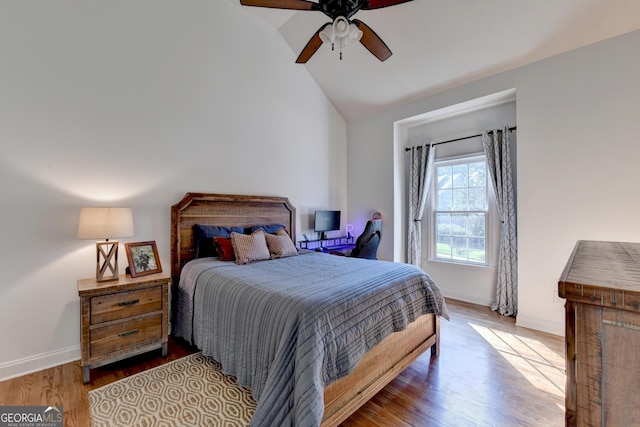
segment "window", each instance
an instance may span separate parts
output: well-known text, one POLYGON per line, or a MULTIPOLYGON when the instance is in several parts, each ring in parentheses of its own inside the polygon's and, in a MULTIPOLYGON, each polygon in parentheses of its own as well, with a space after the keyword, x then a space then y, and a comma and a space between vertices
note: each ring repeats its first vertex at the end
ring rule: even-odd
POLYGON ((483 155, 459 159, 435 162, 431 209, 431 230, 429 234, 432 244, 431 259, 435 260, 483 265, 487 265, 487 234, 489 210, 486 160, 483 155))

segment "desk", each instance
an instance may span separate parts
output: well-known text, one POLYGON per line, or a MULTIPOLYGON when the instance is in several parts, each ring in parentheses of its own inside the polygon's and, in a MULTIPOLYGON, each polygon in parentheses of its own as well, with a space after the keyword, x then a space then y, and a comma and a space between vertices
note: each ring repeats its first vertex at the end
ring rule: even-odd
POLYGON ((640 395, 637 391, 640 365, 640 243, 578 241, 558 283, 559 296, 566 299, 566 366, 567 372, 566 395, 566 426, 623 426, 636 425, 640 417, 640 395))
POLYGON ((334 251, 335 252, 350 251, 355 248, 355 244, 356 238, 352 236, 338 236, 340 237, 312 240, 304 240, 298 242, 301 249, 305 249, 326 252, 334 251))
POLYGON ((345 245, 336 246, 330 247, 325 247, 321 248, 321 251, 325 253, 339 254, 342 255, 349 256, 351 252, 355 247, 355 244, 347 244, 345 245))

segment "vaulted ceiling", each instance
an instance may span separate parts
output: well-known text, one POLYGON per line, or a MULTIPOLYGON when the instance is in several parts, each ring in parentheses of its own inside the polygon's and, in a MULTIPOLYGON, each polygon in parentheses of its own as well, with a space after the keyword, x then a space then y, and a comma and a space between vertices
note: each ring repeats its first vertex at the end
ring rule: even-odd
MULTIPOLYGON (((391 7, 359 12, 354 16, 368 25, 386 42, 394 56, 381 63, 361 45, 357 44, 343 51, 343 60, 324 44, 306 65, 295 65, 305 67, 347 121, 370 115, 451 87, 514 68, 640 28, 640 1, 634 0, 415 0, 391 7)), ((309 39, 328 18, 318 11, 293 11, 240 6, 239 0, 229 0, 275 27, 292 49, 291 60, 292 64, 309 39)), ((629 54, 640 55, 640 45, 638 51, 629 54)))

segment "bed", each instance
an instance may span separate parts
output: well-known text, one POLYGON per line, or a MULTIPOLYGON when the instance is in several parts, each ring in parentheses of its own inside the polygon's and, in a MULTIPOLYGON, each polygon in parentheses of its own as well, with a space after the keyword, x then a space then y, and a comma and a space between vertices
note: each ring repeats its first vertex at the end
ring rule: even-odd
MULTIPOLYGON (((341 423, 423 353, 430 349, 433 358, 439 355, 440 316, 447 318, 446 306, 438 288, 425 273, 408 265, 343 257, 302 251, 300 255, 238 266, 233 263, 225 264, 213 258, 196 258, 197 249, 194 237, 194 224, 242 228, 266 224, 281 224, 295 243, 295 209, 287 198, 281 197, 188 193, 171 209, 171 268, 173 291, 174 334, 190 341, 221 362, 224 370, 236 376, 241 385, 250 386, 259 403, 251 425, 285 424, 334 426, 341 423), (378 319, 379 313, 373 311, 360 315, 344 301, 360 306, 374 294, 356 294, 354 283, 362 276, 370 275, 377 282, 395 281, 400 282, 398 269, 408 271, 412 277, 406 289, 384 291, 387 299, 396 291, 405 311, 389 322, 377 321, 383 329, 373 332, 362 332, 366 326, 344 326, 344 334, 338 332, 342 324, 333 317, 339 305, 342 318, 378 319), (242 285, 242 294, 235 288, 231 291, 229 274, 254 277, 269 277, 268 282, 279 286, 269 290, 265 283, 242 285), (278 344, 255 343, 255 348, 245 340, 230 342, 241 335, 259 335, 258 341, 275 329, 283 331, 278 344), (334 290, 325 290, 320 279, 310 279, 317 276, 304 271, 306 267, 330 276, 336 268, 334 290), (273 303, 288 309, 279 311, 257 306, 263 301, 270 300, 284 288, 288 289, 284 302, 273 303), (276 328, 257 331, 268 320, 250 319, 254 312, 262 313, 274 310, 276 328), (352 354, 334 344, 327 344, 329 337, 335 335, 356 351, 352 354), (296 276, 308 278, 302 290, 295 290, 292 284, 296 276), (415 292, 428 293, 429 304, 415 300, 415 292), (223 329, 222 324, 234 329, 212 338, 213 329, 223 329), (234 295, 233 309, 229 309, 231 298, 221 305, 226 293, 234 295), (301 298, 301 293, 310 294, 313 305, 301 298), (242 324, 249 324, 254 332, 242 331, 242 324), (315 325, 309 333, 302 325, 307 323, 315 325), (234 365, 250 364, 244 371, 234 365), (229 337, 230 343, 222 342, 222 335, 229 337), (343 294, 347 298, 339 301, 336 294, 343 294), (266 276, 287 270, 288 274, 266 276), (319 300, 319 294, 332 301, 319 300), (257 361, 250 355, 258 352, 257 361), (199 279, 192 283, 190 277, 199 279)), ((382 303, 375 302, 367 310, 378 310, 382 303)))

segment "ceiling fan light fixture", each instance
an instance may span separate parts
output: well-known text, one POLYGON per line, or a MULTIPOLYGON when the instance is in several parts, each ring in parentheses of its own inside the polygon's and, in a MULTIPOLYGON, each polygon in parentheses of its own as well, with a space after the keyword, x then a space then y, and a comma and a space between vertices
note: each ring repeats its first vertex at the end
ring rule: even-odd
POLYGON ((345 47, 347 47, 352 45, 360 41, 363 35, 363 33, 356 25, 352 23, 349 27, 349 32, 347 36, 345 38, 345 47))
POLYGON ((348 20, 343 16, 339 16, 333 21, 332 28, 334 32, 338 38, 342 38, 346 37, 349 33, 350 29, 350 24, 348 20))
POLYGON ((316 52, 323 43, 331 42, 333 51, 335 47, 335 42, 339 42, 340 58, 342 60, 342 48, 347 47, 359 42, 380 61, 384 62, 393 54, 381 38, 372 29, 359 19, 353 19, 353 24, 351 18, 361 10, 367 10, 380 9, 413 1, 414 0, 240 0, 241 5, 248 6, 291 10, 320 11, 332 20, 325 24, 314 33, 296 59, 296 63, 305 64, 316 52))
POLYGON ((331 43, 332 49, 333 51, 334 47, 336 38, 336 34, 333 30, 333 26, 328 24, 324 27, 324 29, 320 32, 319 36, 323 43, 331 43))
POLYGON ((334 20, 332 24, 327 24, 318 35, 323 43, 331 43, 331 48, 333 51, 337 40, 340 51, 340 59, 342 59, 342 49, 353 45, 361 40, 363 33, 358 27, 358 26, 350 22, 347 18, 340 16, 334 20))

